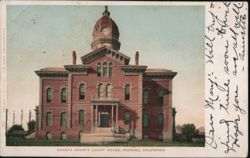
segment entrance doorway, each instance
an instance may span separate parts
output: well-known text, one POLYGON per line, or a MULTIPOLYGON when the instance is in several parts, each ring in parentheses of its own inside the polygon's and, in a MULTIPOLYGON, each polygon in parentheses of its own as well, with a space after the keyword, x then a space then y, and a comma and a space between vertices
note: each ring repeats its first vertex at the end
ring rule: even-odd
POLYGON ((100 117, 100 127, 109 127, 109 113, 107 112, 101 112, 100 117))

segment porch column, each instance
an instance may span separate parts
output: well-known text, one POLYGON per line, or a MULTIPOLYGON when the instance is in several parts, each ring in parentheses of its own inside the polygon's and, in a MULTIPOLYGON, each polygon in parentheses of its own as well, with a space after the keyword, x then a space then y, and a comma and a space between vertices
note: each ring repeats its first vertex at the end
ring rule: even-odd
POLYGON ((97 120, 98 110, 98 105, 96 105, 95 120, 95 127, 98 127, 98 123, 97 125, 98 122, 97 120))
POLYGON ((116 129, 118 129, 118 104, 116 107, 116 129))
POLYGON ((111 113, 112 118, 111 123, 111 124, 112 129, 114 125, 113 118, 113 112, 114 114, 113 107, 115 105, 110 105, 112 106, 111 113))
POLYGON ((91 105, 91 132, 93 132, 93 124, 94 126, 93 119, 93 106, 95 105, 91 105))

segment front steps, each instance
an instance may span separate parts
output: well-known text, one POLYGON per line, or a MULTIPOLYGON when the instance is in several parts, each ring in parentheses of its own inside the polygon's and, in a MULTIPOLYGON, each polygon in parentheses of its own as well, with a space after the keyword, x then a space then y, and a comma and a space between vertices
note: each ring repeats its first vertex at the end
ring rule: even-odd
POLYGON ((127 142, 129 135, 124 134, 120 134, 112 132, 112 128, 95 128, 93 133, 82 133, 80 137, 80 142, 83 143, 95 143, 112 142, 127 142))

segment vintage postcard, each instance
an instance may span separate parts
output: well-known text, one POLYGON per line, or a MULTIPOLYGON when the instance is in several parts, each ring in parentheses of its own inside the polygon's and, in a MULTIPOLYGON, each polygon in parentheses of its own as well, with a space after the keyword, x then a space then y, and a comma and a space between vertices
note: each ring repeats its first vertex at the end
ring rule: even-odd
POLYGON ((0 156, 55 156, 86 157, 243 157, 248 157, 248 18, 248 2, 152 2, 130 1, 126 2, 112 1, 1 1, 0 6, 0 30, 1 52, 0 56, 1 84, 1 140, 0 156))

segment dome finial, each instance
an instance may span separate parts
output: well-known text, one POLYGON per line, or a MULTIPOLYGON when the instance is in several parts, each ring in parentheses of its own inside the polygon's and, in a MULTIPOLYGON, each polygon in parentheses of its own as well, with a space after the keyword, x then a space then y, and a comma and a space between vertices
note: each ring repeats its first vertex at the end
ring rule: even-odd
POLYGON ((103 16, 110 16, 110 12, 108 10, 108 6, 105 6, 105 11, 103 12, 103 16))

